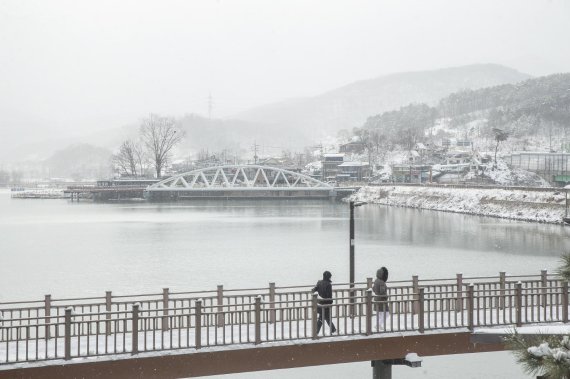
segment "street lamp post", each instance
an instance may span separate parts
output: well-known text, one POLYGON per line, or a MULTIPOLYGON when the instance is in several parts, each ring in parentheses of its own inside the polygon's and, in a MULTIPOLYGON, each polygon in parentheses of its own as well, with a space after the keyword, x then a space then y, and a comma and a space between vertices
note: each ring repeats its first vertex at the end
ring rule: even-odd
POLYGON ((350 201, 349 206, 350 204, 350 215, 349 236, 350 234, 349 241, 349 255, 350 259, 349 268, 350 272, 349 279, 351 291, 351 294, 354 287, 354 278, 355 274, 354 272, 355 256, 354 225, 354 211, 355 205, 353 201, 350 201))
POLYGON ((354 311, 355 293, 354 288, 355 284, 355 239, 354 216, 354 208, 367 204, 366 202, 359 202, 349 201, 350 212, 349 233, 349 261, 350 259, 349 268, 350 271, 349 276, 350 295, 351 311, 351 315, 354 315, 354 311))

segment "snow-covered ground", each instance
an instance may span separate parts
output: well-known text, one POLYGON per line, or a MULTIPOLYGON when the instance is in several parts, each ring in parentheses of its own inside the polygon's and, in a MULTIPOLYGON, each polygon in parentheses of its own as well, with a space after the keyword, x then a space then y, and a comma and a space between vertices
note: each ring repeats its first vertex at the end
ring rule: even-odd
POLYGON ((497 189, 450 188, 432 187, 397 186, 386 186, 374 187, 368 186, 360 189, 360 191, 350 197, 351 200, 395 206, 461 213, 519 220, 552 223, 561 223, 565 213, 565 195, 563 191, 532 191, 497 189))
MULTIPOLYGON (((498 158, 496 164, 490 162, 482 166, 485 169, 483 173, 487 177, 493 180, 497 185, 512 186, 523 186, 550 187, 549 183, 535 173, 517 168, 510 168, 504 160, 498 158)), ((465 175, 464 179, 467 180, 475 178, 474 173, 475 172, 471 171, 465 175)))

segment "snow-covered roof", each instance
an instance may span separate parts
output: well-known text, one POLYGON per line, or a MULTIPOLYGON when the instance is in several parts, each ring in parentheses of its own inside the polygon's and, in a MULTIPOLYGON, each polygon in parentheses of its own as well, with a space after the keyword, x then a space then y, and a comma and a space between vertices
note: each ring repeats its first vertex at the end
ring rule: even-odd
POLYGON ((369 163, 367 162, 345 162, 341 164, 340 163, 339 167, 358 167, 369 166, 369 163))
POLYGON ((331 157, 343 157, 346 155, 343 153, 327 153, 322 155, 326 158, 327 157, 333 158, 331 157))
POLYGON ((467 151, 457 150, 451 150, 446 153, 446 156, 452 156, 457 155, 466 156, 470 156, 471 154, 471 153, 467 151))

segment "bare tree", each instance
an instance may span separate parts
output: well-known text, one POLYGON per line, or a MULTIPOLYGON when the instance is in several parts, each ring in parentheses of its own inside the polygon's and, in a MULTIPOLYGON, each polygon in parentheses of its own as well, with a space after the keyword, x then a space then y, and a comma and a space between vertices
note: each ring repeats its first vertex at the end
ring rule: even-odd
POLYGON ((121 174, 124 174, 132 176, 137 176, 137 164, 134 151, 135 149, 134 143, 130 140, 125 140, 121 145, 119 149, 118 153, 114 154, 112 159, 115 166, 120 170, 121 174))
POLYGON ((497 162, 497 154, 500 143, 508 138, 509 134, 508 132, 498 128, 493 128, 494 137, 496 142, 494 158, 494 164, 496 168, 497 162))
POLYGON ((133 145, 133 153, 136 163, 138 167, 139 176, 143 177, 146 176, 147 171, 149 167, 149 158, 143 142, 139 140, 138 142, 133 145))
POLYGON ((141 138, 147 150, 148 154, 156 173, 157 178, 161 177, 162 171, 167 163, 172 148, 183 139, 184 134, 175 128, 175 121, 173 118, 156 115, 151 114, 148 118, 144 119, 140 128, 141 138))
POLYGON ((115 169, 118 169, 121 174, 132 176, 144 176, 148 168, 148 156, 142 142, 143 141, 134 141, 130 139, 124 141, 121 145, 118 152, 112 156, 112 162, 115 169))
POLYGON ((363 146, 366 150, 368 158, 369 167, 372 167, 373 142, 372 132, 369 129, 363 128, 354 128, 353 130, 354 134, 358 137, 363 146))

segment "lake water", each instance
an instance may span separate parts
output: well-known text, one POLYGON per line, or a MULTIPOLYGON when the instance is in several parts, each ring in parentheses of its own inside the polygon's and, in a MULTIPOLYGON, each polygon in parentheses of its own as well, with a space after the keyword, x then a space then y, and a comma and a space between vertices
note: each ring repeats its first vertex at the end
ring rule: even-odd
MULTIPOLYGON (((110 289, 116 294, 159 293, 164 286, 176 291, 199 289, 214 289, 220 283, 226 288, 266 287, 273 280, 278 285, 313 284, 326 268, 333 273, 333 282, 348 282, 348 208, 347 204, 324 201, 206 201, 163 204, 135 203, 100 204, 88 202, 71 203, 65 200, 30 200, 10 199, 8 191, 1 191, 0 199, 0 301, 41 299, 49 292, 54 298, 99 295, 110 289)), ((561 252, 570 251, 570 228, 481 217, 370 205, 356 208, 356 279, 362 281, 372 276, 380 265, 388 266, 391 280, 407 279, 416 274, 423 278, 447 278, 461 272, 466 276, 496 275, 500 271, 515 274, 539 273, 541 269, 555 270, 561 252)), ((508 352, 426 358, 421 369, 394 367, 394 378, 520 378, 524 376, 508 352)), ((371 376, 370 363, 360 363, 224 376, 234 378, 313 378, 319 376, 333 378, 367 378, 371 376)))

